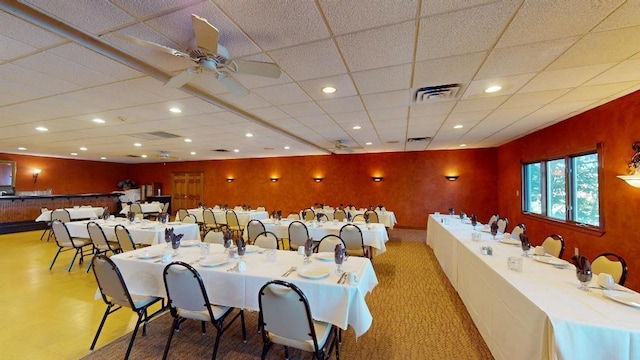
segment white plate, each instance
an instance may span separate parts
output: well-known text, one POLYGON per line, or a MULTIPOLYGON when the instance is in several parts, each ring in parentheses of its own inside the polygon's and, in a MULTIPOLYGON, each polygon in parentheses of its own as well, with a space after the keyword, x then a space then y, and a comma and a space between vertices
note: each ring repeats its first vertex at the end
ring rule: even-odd
POLYGON ((564 266, 570 264, 566 261, 552 256, 539 256, 535 255, 534 254, 533 259, 539 262, 540 262, 556 266, 564 266))
POLYGON ((184 247, 199 246, 201 243, 201 241, 197 240, 181 240, 180 245, 180 247, 184 247))
POLYGON ((511 245, 521 245, 521 241, 519 240, 513 239, 511 238, 505 239, 504 238, 500 240, 500 242, 511 245))
POLYGON ((334 259, 335 257, 333 252, 321 252, 316 254, 316 258, 323 261, 334 261, 334 259))
POLYGON ((608 298, 613 300, 633 307, 640 308, 640 294, 635 293, 631 293, 620 291, 608 290, 604 290, 603 293, 604 297, 608 298))
POLYGON ((245 248, 245 252, 246 254, 250 253, 254 253, 259 251, 262 249, 258 246, 252 245, 246 245, 245 248))
POLYGON ((162 256, 164 254, 161 252, 151 252, 145 251, 136 254, 136 258, 141 259, 150 259, 162 256))
POLYGON ((305 278, 312 279, 318 279, 323 278, 329 275, 330 269, 323 265, 310 265, 301 268, 297 271, 299 275, 305 278))
POLYGON ((228 259, 226 255, 223 255, 219 256, 213 256, 209 258, 200 261, 199 263, 201 266, 208 267, 213 267, 222 265, 228 262, 228 259))

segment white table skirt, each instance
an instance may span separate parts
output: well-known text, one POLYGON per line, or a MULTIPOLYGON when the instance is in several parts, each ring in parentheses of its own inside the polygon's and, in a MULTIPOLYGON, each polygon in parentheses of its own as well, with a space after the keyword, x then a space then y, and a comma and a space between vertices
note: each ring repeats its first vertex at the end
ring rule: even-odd
MULTIPOLYGON (((362 230, 364 246, 370 246, 376 249, 376 253, 380 254, 386 251, 386 247, 385 243, 389 240, 387 232, 384 225, 379 223, 372 223, 370 230, 365 223, 354 223, 362 230)), ((315 229, 310 222, 304 223, 307 227, 310 237, 319 242, 325 235, 338 235, 341 228, 348 223, 340 222, 334 224, 331 220, 330 222, 320 223, 315 229)), ((278 238, 288 238, 288 228, 292 221, 289 219, 284 219, 277 225, 273 219, 263 220, 266 231, 274 232, 278 238)))
MULTIPOLYGON (((79 207, 77 208, 66 208, 72 220, 77 219, 95 219, 101 217, 105 208, 99 207, 79 207)), ((51 221, 52 210, 41 213, 35 220, 37 222, 47 222, 51 221)))
MULTIPOLYGON (((173 228, 175 234, 184 234, 182 240, 201 240, 199 228, 198 224, 193 224, 171 223, 164 226, 156 222, 145 222, 129 224, 125 219, 112 221, 95 220, 102 228, 108 240, 112 241, 116 241, 115 232, 115 225, 120 224, 124 225, 129 231, 135 243, 149 245, 164 244, 164 234, 165 228, 173 228)), ((89 221, 78 221, 66 223, 69 232, 72 237, 90 238, 86 226, 89 221)))
MULTIPOLYGON (((482 233, 482 242, 471 242, 472 226, 452 217, 447 225, 440 223, 441 218, 430 215, 428 222, 427 243, 432 247, 444 271, 459 294, 495 359, 640 359, 640 310, 604 298, 602 290, 596 289, 586 292, 577 289, 578 283, 573 265, 561 269, 527 258, 521 258, 522 251, 519 246, 508 245, 491 239, 489 234, 482 233), (507 259, 510 255, 523 259, 523 272, 508 271, 507 259), (481 255, 481 246, 492 246, 493 256, 481 255)), ((595 275, 591 285, 596 285, 595 275)))
MULTIPOLYGON (((157 213, 162 212, 163 208, 163 203, 157 202, 153 202, 149 203, 142 203, 140 204, 142 212, 145 213, 157 213)), ((127 215, 129 211, 129 205, 127 205, 120 211, 120 215, 121 214, 127 215)))
MULTIPOLYGON (((390 211, 384 211, 376 210, 379 219, 379 223, 383 224, 388 228, 393 229, 397 221, 394 213, 390 211)), ((312 209, 317 213, 322 213, 326 215, 329 221, 332 221, 334 218, 334 209, 312 209)), ((365 210, 346 210, 344 211, 350 213, 352 217, 358 214, 364 214, 365 210)), ((303 219, 303 214, 304 213, 300 212, 301 219, 303 219)))
MULTIPOLYGON (((259 220, 263 220, 268 219, 269 215, 266 211, 260 211, 253 210, 249 211, 236 211, 236 216, 237 214, 239 225, 246 226, 249 221, 255 219, 259 220)), ((214 216, 218 224, 226 224, 226 212, 219 210, 213 210, 214 216)), ((188 213, 196 216, 197 222, 202 223, 203 221, 203 209, 187 209, 188 213)), ((177 211, 174 218, 177 220, 177 211)))
MULTIPOLYGON (((359 280, 358 285, 344 284, 336 284, 339 277, 335 272, 335 264, 313 258, 312 264, 324 264, 332 271, 328 277, 314 280, 303 278, 295 272, 285 278, 280 276, 293 265, 303 266, 303 258, 295 252, 287 251, 277 251, 277 258, 275 263, 266 263, 266 254, 254 253, 245 255, 244 259, 247 265, 247 271, 242 273, 225 271, 235 265, 238 260, 232 260, 228 263, 217 267, 203 267, 198 264, 199 247, 180 247, 179 254, 173 260, 191 263, 201 275, 211 302, 215 304, 237 307, 255 311, 259 310, 258 301, 258 290, 267 282, 274 279, 280 279, 291 282, 299 286, 308 298, 314 319, 334 324, 343 329, 352 326, 357 337, 363 334, 369 329, 372 322, 372 316, 365 301, 365 295, 373 290, 378 281, 370 261, 365 258, 350 257, 341 267, 347 272, 357 272, 359 280)), ((164 251, 165 245, 157 246, 117 255, 111 257, 120 270, 131 293, 137 295, 148 295, 166 297, 162 274, 165 264, 155 262, 157 258, 146 260, 136 259, 135 254, 144 251, 164 251)), ((211 244, 211 254, 224 253, 224 248, 218 244, 211 244)))

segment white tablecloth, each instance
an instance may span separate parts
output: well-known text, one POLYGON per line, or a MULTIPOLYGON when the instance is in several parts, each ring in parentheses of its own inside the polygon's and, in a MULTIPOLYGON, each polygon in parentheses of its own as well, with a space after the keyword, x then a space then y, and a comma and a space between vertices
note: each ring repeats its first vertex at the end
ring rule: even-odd
MULTIPOLYGON (((376 249, 376 253, 380 254, 386 251, 385 243, 389 240, 387 232, 384 225, 379 223, 374 223, 370 224, 370 230, 365 223, 354 223, 361 229, 363 236, 363 241, 365 246, 370 246, 376 249)), ((319 242, 324 236, 332 234, 338 235, 341 228, 348 223, 340 222, 334 225, 333 221, 323 223, 319 223, 315 229, 310 222, 304 223, 307 227, 310 237, 319 242)), ((288 228, 293 220, 287 219, 282 219, 278 225, 271 219, 262 221, 265 226, 266 231, 274 232, 278 238, 288 238, 288 228)))
MULTIPOLYGON (((561 269, 527 258, 521 258, 522 251, 519 246, 508 245, 491 239, 489 234, 482 232, 482 242, 471 242, 472 225, 461 223, 459 219, 450 218, 449 224, 443 224, 439 221, 442 217, 431 215, 428 221, 427 243, 432 247, 437 258, 448 278, 456 289, 493 355, 497 359, 640 359, 640 310, 613 301, 603 296, 603 291, 598 289, 587 292, 577 290, 578 284, 573 265, 561 269), (523 259, 523 272, 508 271, 507 259, 510 255, 523 259), (481 255, 481 246, 492 246, 493 256, 481 255)), ((596 285, 595 275, 591 285, 596 285)))
MULTIPOLYGON (((72 220, 79 219, 95 219, 102 216, 104 208, 100 207, 80 207, 76 208, 66 208, 72 220)), ((51 221, 51 216, 52 210, 41 213, 35 220, 37 222, 47 222, 51 221)))
MULTIPOLYGON (((252 210, 250 211, 235 211, 240 225, 246 226, 249 221, 253 219, 261 220, 268 219, 269 215, 266 211, 260 211, 252 210)), ((217 223, 220 224, 226 224, 226 212, 221 210, 213 210, 214 215, 217 223)), ((197 222, 202 223, 203 221, 203 210, 198 208, 194 209, 187 209, 188 213, 196 216, 197 222)), ((174 218, 177 219, 177 211, 174 218)))
MULTIPOLYGON (((129 231, 133 239, 136 244, 145 244, 149 245, 164 244, 164 234, 165 228, 173 228, 175 234, 184 234, 182 240, 201 240, 200 235, 199 226, 195 224, 170 223, 166 225, 162 225, 156 222, 142 221, 144 222, 130 224, 127 220, 119 218, 113 221, 95 220, 102 228, 108 240, 112 241, 116 241, 115 232, 115 227, 118 223, 124 225, 129 231)), ((77 221, 75 222, 66 223, 69 232, 72 237, 90 238, 86 226, 89 221, 77 221)))
MULTIPOLYGON (((149 203, 142 203, 140 204, 142 212, 145 213, 157 213, 162 212, 163 208, 163 203, 157 202, 153 202, 149 203)), ((120 215, 121 214, 127 215, 129 211, 129 205, 127 205, 120 211, 120 215)))
MULTIPOLYGON (((385 224, 385 227, 393 229, 397 221, 394 212, 390 211, 385 211, 375 210, 379 219, 379 223, 385 224)), ((334 209, 317 209, 313 208, 315 213, 322 213, 326 215, 329 221, 334 220, 334 209)), ((352 217, 358 214, 364 214, 365 210, 346 210, 344 211, 350 213, 352 217)), ((302 210, 299 214, 303 220, 303 213, 302 210)))
MULTIPOLYGON (((246 254, 244 258, 247 265, 246 273, 225 271, 235 265, 237 260, 232 260, 228 263, 217 267, 203 267, 198 264, 199 247, 180 247, 179 254, 173 260, 191 263, 201 275, 212 303, 258 311, 258 290, 267 282, 273 279, 282 279, 293 283, 302 289, 309 301, 313 317, 318 320, 328 322, 345 329, 350 325, 355 331, 356 336, 360 336, 368 330, 372 322, 372 316, 365 301, 365 295, 373 290, 378 281, 370 261, 365 258, 351 257, 341 266, 346 272, 357 272, 359 280, 358 285, 344 284, 337 284, 339 276, 335 271, 335 264, 313 258, 312 263, 326 265, 331 271, 329 276, 321 279, 305 279, 296 272, 285 278, 280 276, 293 265, 301 267, 304 259, 294 251, 277 251, 277 258, 275 263, 266 263, 266 255, 258 253, 246 254)), ((155 262, 157 258, 146 260, 136 259, 135 254, 143 251, 162 252, 165 248, 164 244, 117 255, 111 257, 120 270, 131 293, 137 295, 149 295, 166 297, 162 274, 165 264, 155 262)), ((221 244, 211 244, 211 254, 225 252, 221 244)))

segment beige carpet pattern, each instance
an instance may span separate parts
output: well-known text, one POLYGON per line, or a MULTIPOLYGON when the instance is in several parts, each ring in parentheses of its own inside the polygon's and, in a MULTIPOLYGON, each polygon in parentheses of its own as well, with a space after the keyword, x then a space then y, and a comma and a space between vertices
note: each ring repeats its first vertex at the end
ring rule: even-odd
MULTIPOLYGON (((395 229, 390 231, 390 240, 387 244, 387 252, 375 258, 373 263, 379 282, 378 286, 366 298, 374 319, 370 330, 356 341, 352 329, 344 331, 340 354, 342 359, 492 359, 492 355, 478 332, 460 299, 441 270, 431 250, 424 242, 426 234, 424 230, 395 229)), ((256 332, 257 312, 246 312, 248 343, 242 344, 239 324, 232 326, 222 337, 217 359, 260 359, 263 338, 256 332)), ((211 357, 215 330, 209 324, 207 335, 201 335, 199 322, 186 321, 174 337, 169 357, 177 359, 198 359, 211 357)), ((138 336, 131 355, 131 359, 142 359, 161 358, 172 318, 167 313, 148 325, 146 337, 138 336)), ((109 359, 123 357, 130 338, 129 334, 97 350, 84 358, 90 360, 109 359)), ((283 347, 274 345, 269 354, 268 359, 284 359, 283 347)), ((291 350, 290 359, 311 359, 310 354, 291 350)))

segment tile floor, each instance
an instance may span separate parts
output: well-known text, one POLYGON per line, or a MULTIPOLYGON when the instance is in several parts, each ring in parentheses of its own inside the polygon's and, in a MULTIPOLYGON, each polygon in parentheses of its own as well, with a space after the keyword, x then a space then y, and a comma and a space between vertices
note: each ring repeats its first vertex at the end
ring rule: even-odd
MULTIPOLYGON (((74 252, 65 252, 60 255, 51 271, 48 268, 57 250, 54 239, 40 241, 41 231, 19 233, 0 235, 0 317, 3 321, 0 331, 0 341, 3 359, 77 359, 89 353, 90 346, 106 306, 97 292, 96 281, 92 271, 85 273, 89 259, 80 267, 76 262, 70 272, 66 271, 74 252)), ((99 348, 133 329, 137 316, 128 309, 124 308, 109 316, 96 347, 99 348)))

